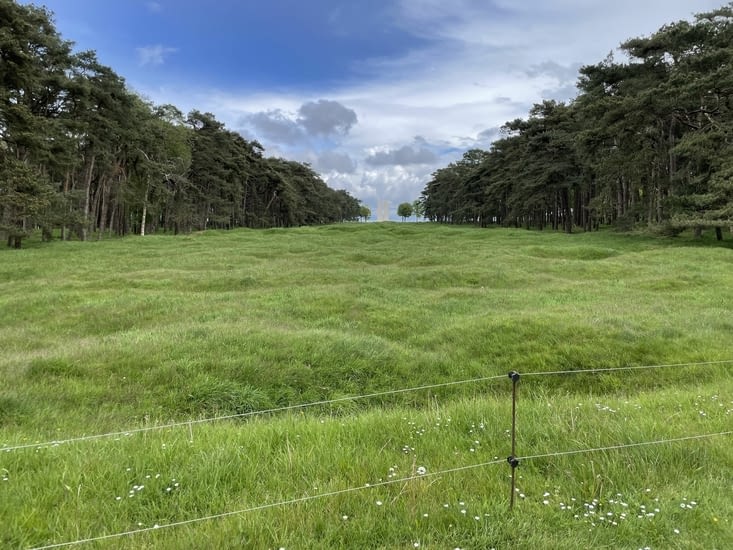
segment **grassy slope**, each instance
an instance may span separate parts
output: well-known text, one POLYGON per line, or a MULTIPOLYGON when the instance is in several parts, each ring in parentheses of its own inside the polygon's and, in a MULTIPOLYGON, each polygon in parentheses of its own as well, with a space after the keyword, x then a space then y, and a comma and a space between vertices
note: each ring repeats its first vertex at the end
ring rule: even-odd
MULTIPOLYGON (((406 224, 379 224, 257 232, 210 233, 93 243, 68 243, 0 253, 0 372, 7 383, 0 390, 0 446, 350 395, 503 373, 729 359, 733 279, 730 248, 607 234, 567 235, 406 224)), ((207 515, 386 479, 390 467, 403 476, 423 464, 432 472, 507 456, 508 381, 410 394, 384 401, 385 409, 372 401, 278 419, 170 430, 106 441, 0 454, 0 516, 10 518, 4 541, 11 547, 66 540, 207 515), (148 486, 129 498, 132 486, 148 486)), ((289 547, 435 547, 720 547, 733 533, 730 494, 733 457, 729 438, 533 461, 521 466, 523 498, 513 516, 507 513, 507 466, 497 465, 108 542, 102 547, 186 547, 218 546, 289 547), (617 517, 625 503, 634 511, 613 526, 581 510, 595 499, 617 517), (640 506, 661 508, 653 517, 639 514, 640 506), (682 509, 683 497, 699 504, 682 509)), ((598 376, 581 375, 523 379, 519 450, 522 455, 730 430, 733 389, 729 366, 598 376)))

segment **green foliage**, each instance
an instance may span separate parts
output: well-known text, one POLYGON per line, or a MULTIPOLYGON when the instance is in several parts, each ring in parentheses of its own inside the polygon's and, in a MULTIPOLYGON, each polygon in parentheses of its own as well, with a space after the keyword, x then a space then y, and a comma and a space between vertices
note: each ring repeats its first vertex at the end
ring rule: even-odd
POLYGON ((419 198, 411 203, 412 209, 413 214, 414 214, 417 221, 424 216, 425 210, 423 202, 419 198))
POLYGON ((213 115, 195 110, 185 116, 174 105, 153 106, 128 90, 122 77, 99 62, 94 51, 72 53, 72 44, 59 37, 48 11, 9 0, 0 0, 0 60, 0 174, 9 182, 0 187, 0 235, 16 248, 33 229, 40 227, 48 239, 58 232, 64 240, 75 234, 83 241, 93 236, 139 234, 247 227, 286 227, 358 220, 360 202, 343 190, 333 190, 305 164, 263 157, 263 146, 225 128, 213 115))
POLYGON ((401 217, 403 221, 411 216, 413 212, 413 208, 412 204, 408 202, 405 202, 398 205, 397 211, 397 215, 401 217))
POLYGON ((372 214, 371 210, 365 205, 361 204, 359 210, 359 217, 363 219, 364 222, 368 221, 372 214))
POLYGON ((35 225, 40 223, 44 219, 44 215, 51 205, 54 195, 53 189, 41 174, 24 163, 11 158, 0 151, 0 233, 7 236, 9 246, 20 249, 22 239, 28 237, 35 225))
POLYGON ((569 233, 576 226, 588 231, 610 223, 625 231, 642 224, 670 233, 665 228, 717 227, 718 232, 733 221, 729 181, 733 119, 733 2, 713 12, 698 14, 692 22, 682 21, 666 25, 649 37, 630 39, 621 46, 630 61, 619 64, 610 56, 598 64, 580 68, 578 96, 569 106, 546 100, 533 106, 527 118, 507 122, 489 151, 468 152, 464 159, 435 172, 422 193, 428 219, 437 222, 561 229, 569 233))
POLYGON ((447 167, 436 171, 424 190, 420 201, 423 206, 423 215, 432 221, 436 221, 444 223, 481 223, 482 216, 479 207, 483 191, 478 185, 472 185, 468 183, 473 173, 478 167, 486 156, 485 152, 477 149, 473 149, 465 153, 460 161, 451 164, 447 167))

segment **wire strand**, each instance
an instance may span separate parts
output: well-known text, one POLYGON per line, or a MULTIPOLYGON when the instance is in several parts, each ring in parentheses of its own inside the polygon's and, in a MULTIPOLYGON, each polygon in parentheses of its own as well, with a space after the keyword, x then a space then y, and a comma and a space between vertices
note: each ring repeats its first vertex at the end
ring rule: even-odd
MULTIPOLYGON (((53 544, 35 547, 28 550, 47 550, 78 545, 129 536, 229 517, 277 507, 301 503, 324 498, 400 483, 470 470, 507 462, 503 460, 493 460, 485 463, 468 465, 440 471, 411 476, 354 487, 255 506, 234 511, 226 512, 139 529, 53 544)), ((668 439, 575 450, 557 452, 519 457, 520 461, 580 454, 670 443, 713 438, 713 437, 733 435, 733 431, 704 434, 668 439)))
POLYGON ((186 426, 190 426, 227 420, 236 419, 302 409, 338 403, 365 399, 438 388, 503 379, 505 375, 485 377, 399 389, 354 396, 348 396, 339 398, 292 405, 282 407, 229 415, 189 420, 159 425, 105 433, 74 437, 61 440, 55 440, 37 443, 0 447, 0 451, 8 452, 18 450, 54 446, 65 444, 103 439, 118 436, 128 436, 140 433, 186 426))
MULTIPOLYGON (((221 421, 269 414, 351 401, 445 387, 505 379, 506 375, 498 375, 457 381, 379 392, 369 394, 343 397, 329 400, 325 400, 243 413, 199 419, 191 419, 184 421, 119 431, 67 438, 62 440, 54 440, 37 443, 0 447, 0 451, 6 452, 96 440, 119 436, 130 436, 134 434, 221 421)), ((541 372, 522 373, 522 377, 543 376, 567 374, 581 374, 636 370, 699 366, 709 366, 729 364, 733 364, 733 359, 716 361, 619 367, 541 372)))
POLYGON ((728 364, 733 364, 733 359, 731 360, 726 360, 702 362, 679 363, 673 364, 630 366, 602 368, 554 371, 527 373, 522 373, 521 377, 533 377, 568 374, 583 374, 622 371, 669 368, 680 367, 703 366, 712 366, 728 364))
POLYGON ((628 448, 657 445, 667 443, 704 439, 721 436, 733 435, 733 431, 722 432, 681 437, 677 438, 624 444, 610 446, 576 450, 565 451, 542 454, 525 456, 526 457, 516 457, 521 461, 572 455, 628 448))
POLYGON ((28 550, 46 550, 71 546, 134 535, 164 529, 208 521, 288 505, 296 504, 319 499, 400 483, 470 470, 497 464, 502 464, 505 460, 493 460, 493 461, 453 468, 436 472, 428 472, 424 474, 389 480, 339 490, 296 498, 252 507, 234 511, 227 512, 155 526, 72 541, 34 547, 28 550))

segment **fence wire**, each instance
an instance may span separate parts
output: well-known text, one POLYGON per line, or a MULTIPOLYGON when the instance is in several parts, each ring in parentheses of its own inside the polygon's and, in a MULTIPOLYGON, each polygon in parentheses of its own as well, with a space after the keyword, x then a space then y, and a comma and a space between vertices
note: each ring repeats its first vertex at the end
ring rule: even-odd
MULTIPOLYGON (((125 537, 225 518, 278 507, 292 505, 325 498, 401 483, 471 470, 499 464, 505 464, 506 460, 502 459, 464 466, 412 476, 366 484, 361 486, 348 488, 249 507, 234 511, 225 512, 143 528, 82 539, 33 547, 28 550, 46 550, 80 545, 125 537)), ((517 457, 522 461, 615 450, 705 439, 716 437, 733 435, 733 430, 715 433, 702 434, 652 441, 631 443, 602 447, 563 451, 543 454, 517 457)))
POLYGON ((436 384, 378 392, 368 394, 344 397, 292 405, 243 413, 199 419, 193 419, 177 422, 113 432, 68 438, 37 443, 0 447, 0 451, 11 451, 44 447, 116 437, 127 436, 145 432, 190 426, 221 421, 271 414, 353 401, 419 391, 494 380, 505 379, 504 375, 447 382, 436 384))
POLYGON ((733 435, 733 431, 725 431, 721 432, 708 434, 701 434, 668 439, 622 444, 610 446, 584 449, 555 452, 521 457, 517 457, 520 462, 545 458, 549 458, 572 455, 632 448, 670 443, 704 439, 708 439, 712 437, 733 435))
MULTIPOLYGON (((204 424, 228 420, 244 418, 304 409, 347 402, 440 388, 506 379, 506 375, 491 376, 413 387, 331 399, 243 413, 189 420, 104 433, 72 437, 64 439, 0 447, 0 451, 7 452, 26 449, 30 449, 97 440, 115 437, 127 437, 135 434, 160 430, 204 424)), ((629 366, 604 368, 522 373, 521 377, 534 377, 570 374, 594 374, 608 372, 628 371, 699 366, 715 366, 729 364, 733 364, 733 359, 716 361, 696 362, 657 365, 629 366)))
POLYGON ((534 377, 558 375, 577 374, 593 374, 609 372, 644 370, 670 368, 677 367, 708 366, 713 366, 729 364, 733 364, 733 360, 721 360, 719 361, 697 362, 655 365, 635 366, 627 366, 603 368, 566 370, 528 373, 521 373, 522 377, 534 377))

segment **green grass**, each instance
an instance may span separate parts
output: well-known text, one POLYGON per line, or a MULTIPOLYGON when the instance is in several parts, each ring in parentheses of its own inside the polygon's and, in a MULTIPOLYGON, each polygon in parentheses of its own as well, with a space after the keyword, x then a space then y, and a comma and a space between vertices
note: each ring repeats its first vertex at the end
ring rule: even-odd
MULTIPOLYGON (((497 375, 514 369, 524 373, 733 359, 731 307, 733 303, 733 253, 729 243, 599 233, 575 235, 390 223, 262 231, 208 232, 182 237, 153 236, 92 243, 59 242, 0 252, 0 448, 301 404, 321 400, 497 375)), ((101 440, 0 452, 0 547, 23 548, 161 525, 352 488, 361 490, 95 543, 99 548, 413 548, 418 541, 421 548, 724 548, 733 537, 733 452, 731 436, 525 461, 518 471, 521 497, 510 514, 508 472, 511 382, 504 379, 372 398, 247 419, 190 425, 101 440), (411 476, 422 465, 431 474, 495 460, 503 463, 369 488, 363 485, 411 476)), ((733 423, 733 365, 719 365, 523 378, 520 384, 518 453, 523 456, 729 431, 733 423)))

